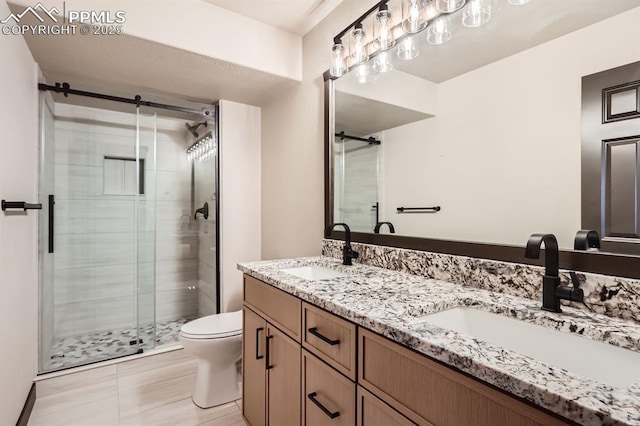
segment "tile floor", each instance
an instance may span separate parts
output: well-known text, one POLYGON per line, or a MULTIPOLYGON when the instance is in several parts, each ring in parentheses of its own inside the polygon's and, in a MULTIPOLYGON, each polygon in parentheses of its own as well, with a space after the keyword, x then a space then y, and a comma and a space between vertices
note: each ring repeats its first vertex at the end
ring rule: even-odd
MULTIPOLYGON (((44 368, 47 372, 76 366, 134 353, 137 349, 129 343, 135 340, 137 336, 144 341, 142 346, 145 351, 150 348, 149 341, 154 330, 153 324, 140 328, 129 328, 57 339, 53 343, 49 352, 50 356, 44 368)), ((155 328, 155 347, 160 347, 178 342, 178 335, 182 326, 189 319, 180 319, 158 323, 155 328)))
POLYGON ((151 426, 175 425, 192 426, 246 426, 241 416, 241 400, 205 410, 199 408, 191 402, 191 393, 197 369, 197 360, 180 350, 169 352, 44 380, 37 383, 37 399, 28 425, 35 426, 112 426, 138 425, 151 426))

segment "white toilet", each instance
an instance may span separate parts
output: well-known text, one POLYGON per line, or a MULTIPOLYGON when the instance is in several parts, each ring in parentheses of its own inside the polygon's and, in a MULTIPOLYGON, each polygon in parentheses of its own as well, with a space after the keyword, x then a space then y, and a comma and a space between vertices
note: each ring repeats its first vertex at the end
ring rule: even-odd
POLYGON ((192 398, 194 403, 201 408, 207 408, 229 402, 240 398, 240 393, 236 363, 241 358, 242 342, 242 310, 203 317, 187 323, 182 326, 179 337, 185 351, 199 359, 197 376, 192 398))

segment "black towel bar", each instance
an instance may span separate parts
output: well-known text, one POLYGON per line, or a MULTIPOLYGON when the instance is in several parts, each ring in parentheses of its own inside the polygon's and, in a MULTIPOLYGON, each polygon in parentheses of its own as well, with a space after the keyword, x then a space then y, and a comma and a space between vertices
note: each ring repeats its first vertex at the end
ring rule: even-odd
POLYGON ((439 205, 434 207, 399 207, 397 208, 397 212, 401 213, 408 212, 438 212, 442 209, 439 205))
POLYGON ((33 204, 27 203, 23 201, 11 201, 1 200, 1 211, 5 211, 8 209, 17 209, 26 211, 27 210, 42 210, 42 204, 33 204))

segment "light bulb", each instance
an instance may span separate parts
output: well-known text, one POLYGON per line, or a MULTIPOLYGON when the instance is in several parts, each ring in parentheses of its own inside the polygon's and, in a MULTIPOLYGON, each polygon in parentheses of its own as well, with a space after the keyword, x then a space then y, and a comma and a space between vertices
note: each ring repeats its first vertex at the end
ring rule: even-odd
POLYGON ((392 56, 389 51, 381 51, 375 58, 373 66, 375 71, 379 73, 384 73, 393 70, 392 56))
POLYGON ((462 22, 465 27, 470 27, 472 28, 479 27, 487 23, 491 17, 491 0, 470 0, 463 12, 462 22))
POLYGON ((345 47, 341 43, 337 43, 332 46, 331 53, 330 74, 334 77, 340 77, 344 75, 346 68, 344 58, 344 53, 345 47))
POLYGON ((355 70, 355 75, 356 79, 359 84, 365 84, 371 81, 372 77, 371 66, 370 68, 369 64, 364 63, 357 66, 355 70))
POLYGON ((352 58, 353 64, 362 64, 368 60, 368 54, 366 50, 365 39, 365 32, 359 23, 352 32, 352 36, 354 43, 353 53, 352 58))
POLYGON ((523 5, 527 4, 530 0, 508 0, 508 3, 512 5, 523 5))
POLYGON ((414 36, 408 34, 399 44, 397 54, 399 58, 405 60, 409 60, 413 59, 419 55, 419 51, 414 40, 414 36))
POLYGON ((427 32, 427 39, 428 43, 435 45, 439 45, 448 42, 452 37, 452 32, 450 31, 448 17, 442 16, 437 19, 428 27, 427 32))
POLYGON ((376 15, 376 19, 378 23, 378 34, 377 38, 380 50, 386 50, 393 46, 394 42, 392 33, 390 27, 390 23, 391 15, 388 10, 384 9, 379 11, 376 15))
POLYGON ((424 0, 403 0, 403 27, 406 32, 412 33, 416 33, 424 29, 428 22, 424 16, 424 0))
POLYGON ((466 0, 436 0, 435 4, 436 8, 439 12, 446 13, 450 13, 454 12, 458 10, 464 6, 466 0))

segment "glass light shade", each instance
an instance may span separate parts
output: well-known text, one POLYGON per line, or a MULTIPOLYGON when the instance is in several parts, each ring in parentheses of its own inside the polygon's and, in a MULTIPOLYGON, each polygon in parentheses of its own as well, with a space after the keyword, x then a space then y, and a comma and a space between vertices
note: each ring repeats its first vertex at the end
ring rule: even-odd
POLYGON ((353 48, 351 58, 353 66, 354 65, 362 64, 368 60, 369 56, 368 57, 367 47, 365 43, 365 31, 360 27, 355 27, 351 34, 353 48))
POLYGON ((429 44, 438 45, 443 44, 451 40, 452 34, 450 27, 449 20, 447 16, 441 16, 434 21, 427 29, 427 40, 429 44))
POLYGON ((365 84, 370 82, 373 78, 373 74, 371 66, 367 63, 362 63, 364 64, 357 65, 355 69, 355 75, 356 81, 360 84, 365 84))
POLYGON ((378 46, 379 50, 386 50, 390 48, 394 45, 394 39, 392 31, 391 15, 388 10, 380 10, 376 15, 376 39, 378 46))
POLYGON ((406 60, 410 60, 416 58, 419 54, 419 50, 416 43, 415 39, 413 35, 408 35, 402 39, 398 46, 397 54, 400 59, 406 60))
POLYGON ((426 15, 426 2, 423 0, 402 0, 402 26, 405 32, 412 33, 416 33, 424 29, 428 22, 426 15))
POLYGON ((476 28, 486 24, 491 19, 491 0, 470 0, 463 11, 462 23, 466 27, 476 28))
POLYGON ((330 75, 334 77, 339 77, 343 76, 346 71, 346 66, 344 58, 344 54, 345 48, 342 44, 338 43, 333 45, 331 52, 330 75))
POLYGON ((508 3, 512 5, 522 5, 526 4, 531 0, 508 0, 508 3))
POLYGON ((373 66, 374 70, 379 73, 384 73, 392 70, 393 68, 392 54, 388 51, 381 51, 375 58, 373 66))
POLYGON ((439 12, 446 13, 451 13, 456 11, 463 7, 466 1, 467 0, 436 0, 435 3, 436 8, 439 12))

